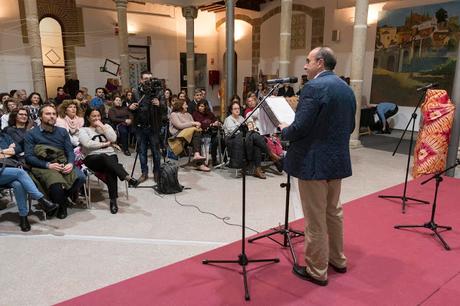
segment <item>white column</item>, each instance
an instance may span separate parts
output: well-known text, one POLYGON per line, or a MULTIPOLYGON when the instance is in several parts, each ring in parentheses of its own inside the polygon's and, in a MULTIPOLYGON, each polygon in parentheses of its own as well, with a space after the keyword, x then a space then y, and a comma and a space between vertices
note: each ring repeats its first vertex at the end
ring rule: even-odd
POLYGON ((31 62, 33 85, 34 91, 37 92, 44 98, 47 96, 45 82, 43 63, 40 34, 38 16, 37 2, 34 0, 24 1, 26 18, 26 24, 30 47, 31 62))
POLYGON ((280 30, 280 49, 279 72, 279 78, 288 77, 289 73, 290 58, 291 40, 291 31, 292 9, 292 0, 281 0, 281 7, 280 30))
POLYGON ((350 84, 355 94, 357 104, 356 106, 355 129, 350 140, 350 147, 354 148, 362 146, 359 140, 359 138, 361 105, 364 73, 364 61, 366 48, 367 28, 368 0, 356 0, 355 19, 353 35, 352 55, 351 76, 350 84))
POLYGON ((118 35, 118 41, 120 61, 121 81, 122 88, 126 89, 130 87, 129 76, 129 54, 128 39, 127 16, 127 8, 128 0, 115 0, 118 18, 118 26, 119 30, 118 35))

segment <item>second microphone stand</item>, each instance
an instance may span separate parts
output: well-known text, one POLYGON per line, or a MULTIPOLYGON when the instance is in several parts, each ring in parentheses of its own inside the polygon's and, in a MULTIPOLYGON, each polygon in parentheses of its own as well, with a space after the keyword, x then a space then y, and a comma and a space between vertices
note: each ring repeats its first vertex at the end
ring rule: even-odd
POLYGON ((255 237, 248 240, 251 244, 254 241, 264 238, 268 238, 278 244, 284 247, 289 247, 294 264, 297 264, 297 258, 294 251, 291 238, 299 237, 300 236, 304 236, 304 233, 290 228, 289 225, 289 214, 290 192, 291 185, 290 180, 290 176, 288 173, 286 183, 279 184, 281 188, 286 188, 286 196, 285 215, 285 219, 284 226, 282 227, 275 228, 270 232, 266 234, 255 237), (277 234, 283 235, 284 239, 283 243, 282 243, 270 237, 277 234))
POLYGON ((417 116, 417 110, 421 103, 425 99, 426 91, 425 89, 420 96, 419 100, 412 113, 411 118, 408 122, 402 135, 392 155, 395 155, 402 141, 404 136, 408 129, 412 120, 411 136, 410 137, 409 148, 406 167, 404 187, 403 196, 396 195, 398 196, 388 195, 379 195, 378 198, 394 198, 402 200, 402 213, 406 213, 406 202, 409 200, 416 202, 420 204, 429 204, 428 201, 418 199, 407 196, 407 190, 409 170, 413 144, 414 138, 415 123, 417 116))
POLYGON ((443 245, 446 250, 450 250, 450 247, 442 237, 438 231, 438 229, 442 229, 447 231, 452 230, 452 226, 445 226, 436 224, 435 220, 435 216, 437 205, 437 198, 439 186, 443 179, 441 175, 460 164, 458 159, 455 164, 436 174, 421 183, 422 185, 434 179, 436 180, 435 192, 432 209, 431 217, 430 221, 427 222, 421 225, 397 225, 393 227, 397 229, 408 228, 426 228, 433 231, 434 235, 438 238, 443 245))
MULTIPOLYGON (((276 263, 280 262, 278 258, 264 259, 248 259, 246 252, 246 238, 245 234, 246 224, 246 172, 247 168, 246 161, 244 161, 242 171, 242 231, 241 248, 241 252, 236 260, 210 260, 206 259, 202 261, 203 264, 224 263, 234 263, 238 264, 242 267, 243 275, 243 279, 245 294, 245 300, 250 300, 250 297, 247 280, 247 272, 246 267, 249 263, 264 262, 272 262, 276 263)), ((246 142, 245 144, 246 132, 245 123, 250 119, 252 115, 279 86, 277 83, 269 92, 265 97, 243 121, 235 129, 231 134, 229 138, 235 137, 238 133, 242 133, 242 141, 243 145, 244 155, 246 159, 246 142)))

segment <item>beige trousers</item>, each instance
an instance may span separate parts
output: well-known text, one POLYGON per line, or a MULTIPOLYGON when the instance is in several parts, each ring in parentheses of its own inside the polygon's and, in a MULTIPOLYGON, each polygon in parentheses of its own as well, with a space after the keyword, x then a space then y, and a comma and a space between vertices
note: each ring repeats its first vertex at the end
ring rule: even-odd
POLYGON ((341 188, 341 179, 331 180, 304 180, 298 179, 299 190, 305 221, 305 259, 307 272, 315 278, 326 281, 327 277, 328 261, 338 267, 346 267, 346 258, 343 252, 343 213, 342 206, 339 200, 341 188))

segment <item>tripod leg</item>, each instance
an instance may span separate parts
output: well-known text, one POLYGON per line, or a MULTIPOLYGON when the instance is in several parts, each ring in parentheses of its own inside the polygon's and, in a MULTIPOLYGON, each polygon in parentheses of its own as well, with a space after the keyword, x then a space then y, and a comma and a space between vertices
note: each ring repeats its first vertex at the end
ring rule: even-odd
POLYGON ((406 197, 405 199, 407 200, 405 201, 409 200, 417 202, 424 204, 430 204, 430 202, 428 201, 418 199, 410 197, 406 197))
POLYGON ((434 234, 436 235, 443 245, 446 250, 451 250, 450 247, 438 232, 436 228, 434 229, 433 230, 434 234))
POLYGON ((249 239, 248 240, 249 243, 253 243, 252 242, 260 239, 269 237, 273 235, 278 234, 282 232, 281 230, 273 230, 272 232, 262 235, 249 239))
POLYGON ((285 236, 288 241, 288 246, 290 250, 292 258, 293 258, 294 264, 295 266, 297 263, 297 258, 295 253, 293 247, 291 239, 289 230, 286 230, 285 235, 285 236))
POLYGON ((423 225, 397 225, 393 227, 396 229, 407 228, 424 228, 427 226, 423 225))
POLYGON ((245 294, 245 299, 246 301, 250 300, 250 296, 248 286, 247 280, 247 276, 246 265, 244 265, 242 266, 243 274, 243 278, 245 294))

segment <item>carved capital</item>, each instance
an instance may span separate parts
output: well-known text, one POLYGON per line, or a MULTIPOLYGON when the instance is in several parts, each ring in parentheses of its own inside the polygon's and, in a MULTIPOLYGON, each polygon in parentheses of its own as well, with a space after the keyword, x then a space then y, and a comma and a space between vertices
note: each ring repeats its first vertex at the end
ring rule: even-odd
POLYGON ((182 15, 187 19, 193 19, 197 18, 198 10, 196 7, 192 6, 188 6, 186 7, 182 7, 182 15))

